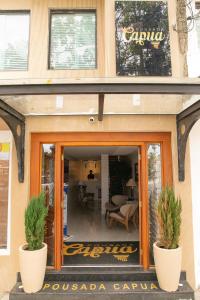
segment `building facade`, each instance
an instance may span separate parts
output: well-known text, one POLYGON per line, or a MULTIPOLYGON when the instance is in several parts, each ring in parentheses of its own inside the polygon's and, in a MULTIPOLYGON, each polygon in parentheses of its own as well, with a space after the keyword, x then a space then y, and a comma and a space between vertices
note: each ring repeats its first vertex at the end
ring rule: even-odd
MULTIPOLYGON (((185 179, 181 181, 179 175, 177 129, 177 117, 183 110, 199 100, 197 96, 188 96, 186 92, 163 92, 141 89, 146 85, 188 84, 187 73, 187 35, 181 27, 177 10, 182 1, 167 0, 167 2, 157 1, 73 0, 31 0, 6 1, 0 0, 0 52, 0 99, 10 107, 19 113, 25 127, 14 126, 18 137, 13 138, 10 123, 2 119, 0 123, 1 163, 1 189, 0 216, 2 211, 0 227, 2 235, 0 241, 0 291, 9 291, 16 282, 16 275, 19 270, 18 257, 18 247, 25 241, 24 226, 24 212, 31 196, 47 190, 53 217, 49 219, 52 239, 47 241, 50 251, 49 266, 58 270, 66 263, 60 251, 63 245, 62 236, 64 225, 70 225, 70 210, 64 220, 61 208, 63 184, 67 183, 69 188, 72 180, 80 187, 80 181, 87 181, 85 170, 94 169, 99 185, 100 213, 105 215, 105 203, 109 201, 111 176, 111 157, 116 157, 119 162, 124 155, 132 155, 132 176, 137 185, 133 185, 135 196, 139 202, 138 235, 140 252, 137 264, 147 269, 153 265, 151 258, 151 250, 156 229, 153 206, 163 185, 173 184, 177 195, 181 196, 183 209, 182 213, 181 244, 183 252, 182 269, 186 271, 188 281, 193 288, 197 288, 199 283, 198 260, 198 217, 197 190, 194 198, 194 189, 198 186, 195 165, 196 161, 192 139, 197 143, 198 129, 194 132, 186 146, 185 161, 185 179), (20 139, 25 128, 24 148, 20 139), (24 180, 22 174, 23 148, 24 150, 24 180), (139 84, 135 93, 128 87, 139 84), (132 152, 128 152, 130 147, 135 147, 136 159, 132 152), (97 172, 98 160, 103 167, 97 172), (103 88, 114 84, 110 91, 103 88), (195 202, 196 219, 193 219, 195 202), (67 163, 62 165, 63 155, 67 163), (81 154, 76 150, 81 147, 81 154), (62 167, 67 171, 62 174, 62 167), (77 175, 80 168, 82 173, 77 175)), ((73 229, 78 225, 78 217, 74 215, 73 229)), ((78 240, 87 241, 84 230, 78 240)), ((198 79, 194 78, 188 82, 199 85, 198 79)), ((112 236, 107 239, 112 242, 112 236)))

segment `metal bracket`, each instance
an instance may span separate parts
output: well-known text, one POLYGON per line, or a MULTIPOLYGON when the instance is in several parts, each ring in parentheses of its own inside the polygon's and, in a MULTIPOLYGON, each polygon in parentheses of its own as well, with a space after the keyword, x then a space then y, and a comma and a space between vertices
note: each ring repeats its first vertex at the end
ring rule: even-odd
POLYGON ((19 182, 24 182, 24 155, 25 135, 25 117, 2 100, 0 100, 0 116, 6 123, 10 129, 13 135, 16 147, 18 164, 18 178, 19 182))
POLYGON ((184 181, 185 179, 185 155, 187 142, 189 134, 193 126, 200 118, 200 100, 198 100, 198 101, 177 115, 176 119, 177 127, 177 133, 178 153, 178 161, 179 181, 184 181))

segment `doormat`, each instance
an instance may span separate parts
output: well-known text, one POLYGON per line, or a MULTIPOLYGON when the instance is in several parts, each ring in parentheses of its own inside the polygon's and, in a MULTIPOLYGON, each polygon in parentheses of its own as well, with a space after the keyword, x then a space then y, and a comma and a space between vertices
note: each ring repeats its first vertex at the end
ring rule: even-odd
POLYGON ((139 241, 128 241, 124 242, 63 242, 63 251, 64 265, 74 265, 78 264, 80 265, 113 264, 125 264, 123 265, 130 264, 139 264, 139 241))

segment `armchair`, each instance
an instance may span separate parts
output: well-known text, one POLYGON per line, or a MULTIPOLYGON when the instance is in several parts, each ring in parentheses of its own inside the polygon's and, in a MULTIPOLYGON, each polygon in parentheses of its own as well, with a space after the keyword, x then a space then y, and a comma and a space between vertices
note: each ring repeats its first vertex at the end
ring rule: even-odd
POLYGON ((120 211, 118 213, 116 212, 111 212, 109 215, 109 224, 111 227, 114 221, 122 224, 125 226, 127 231, 129 232, 129 222, 136 212, 138 208, 138 202, 136 201, 132 204, 127 204, 123 205, 120 207, 120 211))
POLYGON ((113 195, 111 199, 111 201, 105 203, 106 212, 105 217, 106 220, 107 218, 107 217, 111 212, 115 212, 119 211, 121 206, 127 203, 125 202, 128 200, 128 196, 126 195, 113 195))

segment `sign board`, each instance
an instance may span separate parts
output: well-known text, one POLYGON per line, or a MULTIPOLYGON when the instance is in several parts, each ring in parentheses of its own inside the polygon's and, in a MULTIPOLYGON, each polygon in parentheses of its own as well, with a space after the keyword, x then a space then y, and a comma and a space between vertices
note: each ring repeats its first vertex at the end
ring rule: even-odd
POLYGON ((116 1, 115 5, 116 17, 116 63, 117 75, 122 76, 171 76, 171 62, 168 19, 168 12, 167 3, 162 1, 116 1))

